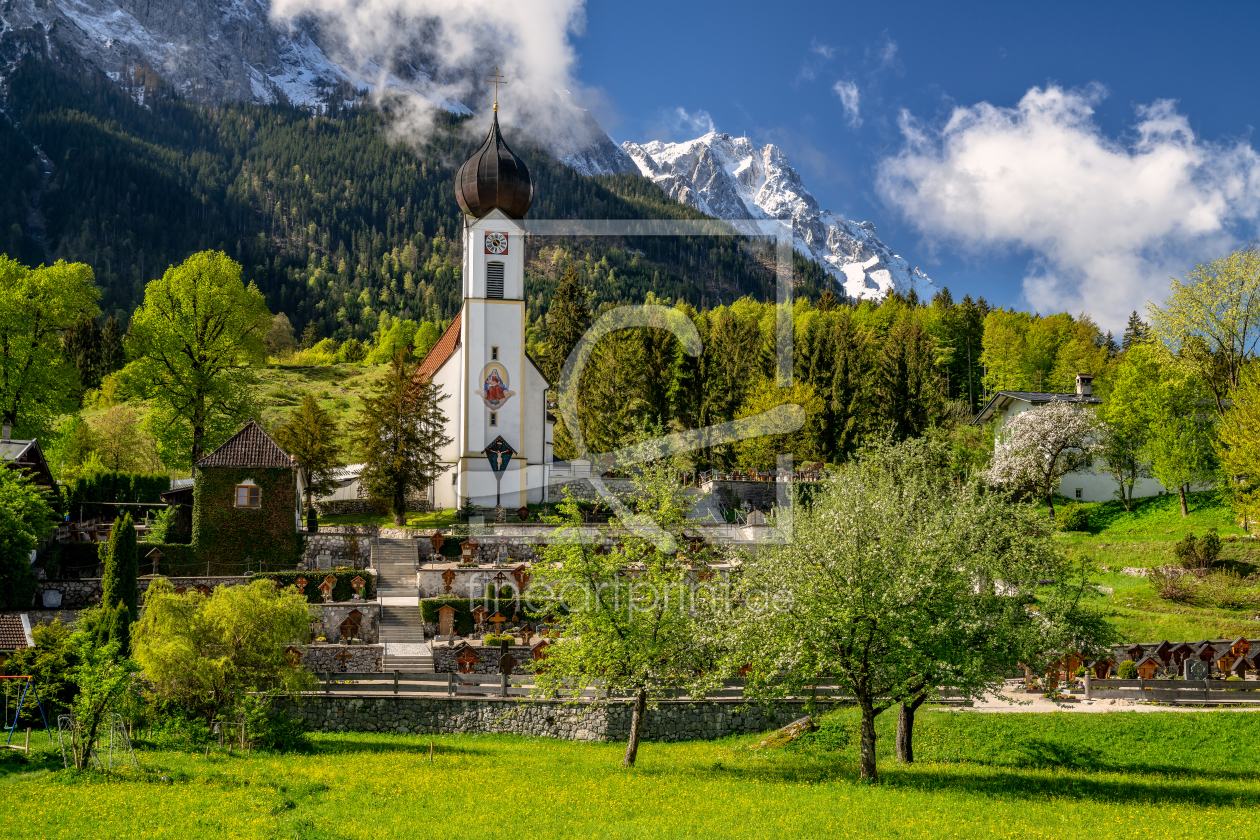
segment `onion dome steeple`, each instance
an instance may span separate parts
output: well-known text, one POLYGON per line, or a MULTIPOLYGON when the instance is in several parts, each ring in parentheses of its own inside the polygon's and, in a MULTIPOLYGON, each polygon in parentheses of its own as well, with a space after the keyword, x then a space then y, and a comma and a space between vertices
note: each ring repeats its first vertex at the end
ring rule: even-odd
POLYGON ((497 102, 491 129, 485 141, 458 170, 455 179, 455 195, 460 208, 469 216, 480 218, 496 208, 515 219, 523 218, 532 205, 533 189, 529 172, 524 162, 510 150, 501 135, 497 119, 497 102))

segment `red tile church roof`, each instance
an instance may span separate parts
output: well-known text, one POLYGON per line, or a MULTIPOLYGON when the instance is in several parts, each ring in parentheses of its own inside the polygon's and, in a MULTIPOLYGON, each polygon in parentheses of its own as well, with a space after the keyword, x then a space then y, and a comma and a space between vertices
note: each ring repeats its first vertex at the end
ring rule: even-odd
POLYGON ((421 362, 416 372, 416 379, 421 380, 431 379, 434 374, 448 361, 460 344, 462 311, 454 319, 436 343, 421 362))

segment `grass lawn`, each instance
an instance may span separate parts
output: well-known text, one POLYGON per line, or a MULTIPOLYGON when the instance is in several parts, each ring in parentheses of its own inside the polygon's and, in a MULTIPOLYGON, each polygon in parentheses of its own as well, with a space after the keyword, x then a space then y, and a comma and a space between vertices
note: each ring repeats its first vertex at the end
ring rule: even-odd
POLYGON ((1251 838, 1260 836, 1260 715, 1237 712, 997 715, 923 711, 916 729, 918 764, 899 768, 890 759, 892 714, 881 716, 881 785, 863 785, 856 780, 855 714, 847 710, 830 718, 808 741, 777 750, 749 751, 755 737, 674 744, 644 744, 634 770, 619 768, 622 744, 586 744, 511 736, 435 736, 435 761, 429 762, 429 737, 358 733, 317 735, 310 754, 234 756, 141 751, 141 773, 80 774, 57 769, 46 752, 27 762, 13 753, 0 759, 0 793, 11 806, 0 836, 54 838, 483 838, 513 836, 536 838, 1063 838, 1251 838))
POLYGON ((1175 494, 1135 500, 1134 511, 1128 512, 1116 501, 1083 505, 1089 513, 1089 531, 1060 533, 1056 538, 1070 557, 1085 564, 1093 584, 1114 590, 1101 596, 1101 607, 1128 641, 1191 640, 1260 635, 1260 621, 1254 620, 1260 606, 1228 609, 1202 602, 1177 602, 1160 599, 1145 578, 1121 574, 1122 568, 1148 568, 1176 562, 1173 546, 1189 531, 1201 536, 1214 526, 1225 541, 1218 565, 1237 572, 1244 577, 1260 572, 1260 541, 1253 541, 1238 525, 1231 510, 1212 492, 1189 494, 1189 516, 1182 518, 1175 494))
POLYGON ((383 365, 378 366, 350 364, 319 366, 292 366, 278 364, 261 366, 257 370, 259 381, 255 393, 266 423, 285 420, 293 408, 301 404, 304 394, 309 393, 316 398, 321 407, 331 412, 344 434, 347 422, 359 411, 359 397, 370 392, 388 367, 383 365))
MULTIPOLYGON (((396 527, 391 513, 380 514, 367 513, 363 514, 344 514, 319 516, 319 525, 370 525, 384 527, 396 527)), ((425 529, 448 528, 456 524, 456 510, 443 510, 424 513, 408 512, 406 520, 406 528, 425 529)))

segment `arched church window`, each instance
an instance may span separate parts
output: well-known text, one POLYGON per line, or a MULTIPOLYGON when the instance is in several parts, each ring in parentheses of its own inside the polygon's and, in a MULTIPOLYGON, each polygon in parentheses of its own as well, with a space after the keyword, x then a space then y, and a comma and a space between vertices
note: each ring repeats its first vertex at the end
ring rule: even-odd
POLYGON ((504 295, 504 264, 501 262, 493 261, 487 263, 486 273, 487 281, 487 298, 496 299, 502 299, 504 295))

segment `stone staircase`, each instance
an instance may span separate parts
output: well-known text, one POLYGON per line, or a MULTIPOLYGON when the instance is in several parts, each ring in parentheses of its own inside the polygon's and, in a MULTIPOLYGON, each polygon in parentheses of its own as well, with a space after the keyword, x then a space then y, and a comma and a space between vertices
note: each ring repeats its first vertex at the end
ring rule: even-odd
POLYGON ((418 600, 416 569, 419 557, 418 542, 411 540, 376 540, 372 546, 371 565, 377 573, 377 592, 383 604, 378 637, 385 646, 384 671, 434 672, 434 665, 431 649, 424 641, 424 631, 418 600))

